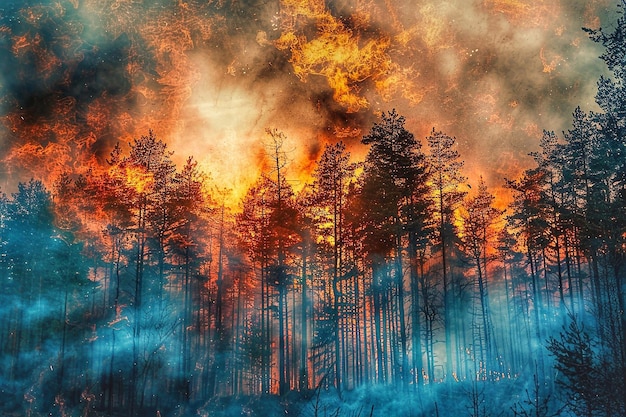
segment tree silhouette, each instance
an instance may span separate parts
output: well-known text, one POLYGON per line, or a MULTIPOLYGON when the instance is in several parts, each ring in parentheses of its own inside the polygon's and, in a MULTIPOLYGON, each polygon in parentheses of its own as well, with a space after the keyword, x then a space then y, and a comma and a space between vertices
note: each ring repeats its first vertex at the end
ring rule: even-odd
POLYGON ((476 195, 466 200, 461 214, 462 222, 462 244, 476 269, 476 276, 475 281, 478 288, 478 296, 482 325, 481 331, 483 340, 479 344, 480 348, 481 366, 485 368, 478 371, 482 378, 491 378, 490 372, 497 373, 501 370, 497 360, 498 356, 496 349, 488 289, 489 284, 488 265, 493 256, 490 252, 495 236, 495 226, 503 213, 493 206, 495 198, 488 190, 481 176, 476 195))
POLYGON ((347 203, 347 195, 356 168, 355 164, 350 162, 350 155, 341 141, 340 142, 334 145, 327 145, 322 154, 313 175, 314 180, 312 185, 311 198, 317 213, 315 221, 322 241, 321 249, 323 258, 328 257, 331 300, 327 310, 329 314, 327 318, 332 325, 332 331, 327 340, 319 339, 318 344, 332 344, 334 352, 334 386, 340 393, 343 389, 342 375, 347 369, 346 349, 341 349, 349 342, 346 338, 348 315, 353 315, 354 301, 350 295, 354 293, 354 277, 349 273, 353 270, 353 266, 347 259, 348 255, 345 246, 346 234, 344 230, 344 220, 347 203))
POLYGON ((443 286, 444 318, 446 345, 446 361, 444 378, 452 377, 453 368, 452 353, 453 349, 452 332, 453 310, 453 302, 451 296, 453 292, 450 270, 450 259, 456 239, 456 234, 454 220, 454 212, 466 193, 459 188, 466 179, 461 172, 463 162, 459 160, 460 156, 455 148, 456 139, 434 129, 427 138, 429 149, 428 162, 431 173, 431 181, 434 194, 434 207, 437 221, 435 238, 441 252, 441 274, 443 286))

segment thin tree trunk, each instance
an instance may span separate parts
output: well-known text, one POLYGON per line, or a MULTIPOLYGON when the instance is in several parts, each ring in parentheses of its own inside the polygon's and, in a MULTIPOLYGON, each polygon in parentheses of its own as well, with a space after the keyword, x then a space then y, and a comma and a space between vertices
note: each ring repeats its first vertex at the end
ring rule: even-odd
POLYGON ((302 244, 302 259, 301 282, 302 291, 301 298, 301 309, 300 313, 301 327, 301 343, 299 381, 299 389, 302 391, 309 391, 308 360, 308 313, 308 293, 307 266, 308 245, 309 243, 307 238, 302 244))

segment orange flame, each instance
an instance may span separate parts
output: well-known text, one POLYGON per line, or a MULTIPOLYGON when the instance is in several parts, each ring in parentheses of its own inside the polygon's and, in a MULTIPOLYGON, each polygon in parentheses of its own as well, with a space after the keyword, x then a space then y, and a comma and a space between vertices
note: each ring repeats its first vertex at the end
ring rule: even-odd
MULTIPOLYGON (((401 33, 397 38, 382 35, 365 39, 358 31, 349 28, 338 18, 332 15, 320 1, 292 0, 283 0, 281 4, 282 34, 274 43, 279 50, 290 50, 294 72, 304 83, 310 75, 323 76, 334 93, 332 98, 349 112, 356 112, 369 107, 370 103, 361 91, 365 80, 371 79, 384 101, 390 100, 399 90, 412 104, 421 101, 423 95, 414 92, 413 78, 418 76, 409 68, 403 68, 391 59, 390 52, 393 42, 406 43, 411 35, 406 32, 401 33), (315 36, 309 38, 303 33, 310 21, 314 23, 317 29, 315 36)), ((361 7, 356 26, 368 24, 369 17, 361 7)))
POLYGON ((125 168, 125 172, 126 184, 133 189, 134 189, 137 194, 143 194, 151 188, 154 183, 154 176, 152 172, 146 171, 144 167, 140 166, 130 166, 125 168))
POLYGON ((544 50, 544 48, 541 48, 540 53, 540 57, 543 67, 543 73, 550 73, 554 71, 564 61, 563 57, 557 54, 553 54, 549 62, 544 50))

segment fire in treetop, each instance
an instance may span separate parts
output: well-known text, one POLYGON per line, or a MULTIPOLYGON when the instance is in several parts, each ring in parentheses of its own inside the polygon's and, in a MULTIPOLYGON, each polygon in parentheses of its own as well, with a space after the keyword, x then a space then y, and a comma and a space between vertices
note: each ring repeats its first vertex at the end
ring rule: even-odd
POLYGON ((569 110, 579 103, 593 108, 594 87, 601 68, 594 60, 599 54, 598 46, 587 38, 579 27, 597 27, 611 10, 609 2, 532 1, 422 2, 287 0, 270 2, 192 1, 139 2, 120 0, 42 1, 0 5, 1 102, 0 153, 4 189, 13 189, 17 181, 37 176, 50 183, 64 171, 83 173, 103 163, 115 143, 127 144, 151 129, 174 150, 179 165, 191 154, 216 182, 234 190, 235 197, 241 197, 260 172, 264 153, 264 131, 275 127, 286 133, 292 177, 307 179, 325 144, 343 140, 356 158, 365 155, 359 141, 382 112, 393 108, 406 117, 408 128, 423 141, 433 125, 458 138, 468 174, 482 175, 490 186, 501 187, 502 177, 513 177, 531 162, 525 155, 537 147, 543 128, 558 131, 566 129, 569 110))

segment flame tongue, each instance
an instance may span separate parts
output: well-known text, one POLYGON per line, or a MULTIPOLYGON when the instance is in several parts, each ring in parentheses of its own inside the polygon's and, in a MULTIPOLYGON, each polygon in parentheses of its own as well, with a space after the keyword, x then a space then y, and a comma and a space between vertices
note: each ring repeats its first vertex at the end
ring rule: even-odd
MULTIPOLYGON (((393 42, 406 43, 407 31, 395 39, 371 30, 362 30, 369 20, 368 13, 357 13, 353 28, 348 27, 345 21, 332 15, 324 6, 323 2, 284 0, 281 4, 282 35, 274 42, 278 49, 290 51, 294 73, 304 82, 311 75, 324 76, 333 92, 333 98, 350 113, 369 108, 370 104, 362 90, 368 87, 365 80, 372 80, 375 87, 383 98, 388 98, 403 85, 413 87, 412 80, 416 76, 411 69, 401 67, 391 56, 391 49, 395 46, 393 42), (315 28, 315 33, 307 36, 312 24, 315 28)), ((409 93, 404 97, 415 102, 419 102, 419 96, 409 93)), ((413 88, 405 88, 404 91, 413 91, 413 88)))

